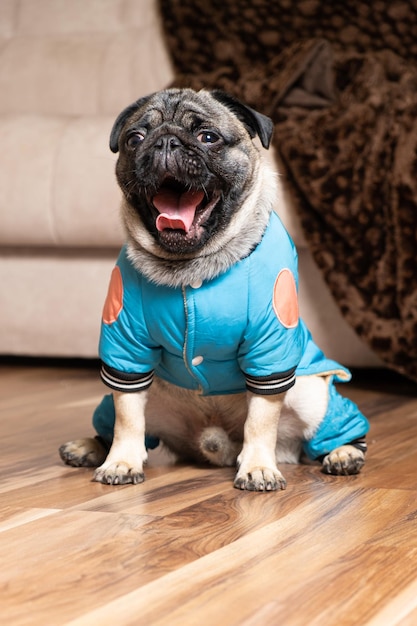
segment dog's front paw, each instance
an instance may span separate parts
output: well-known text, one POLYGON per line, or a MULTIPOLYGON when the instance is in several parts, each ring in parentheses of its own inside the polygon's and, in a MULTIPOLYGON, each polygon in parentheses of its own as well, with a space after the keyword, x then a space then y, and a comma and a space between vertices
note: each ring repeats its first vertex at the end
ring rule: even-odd
POLYGON ((236 475, 234 482, 235 487, 242 490, 257 491, 267 491, 282 490, 286 488, 286 480, 279 470, 275 467, 256 467, 246 470, 241 465, 236 475))
POLYGON ((322 464, 322 468, 324 473, 335 475, 347 475, 358 474, 361 470, 365 462, 365 456, 363 451, 352 445, 344 445, 334 450, 324 457, 322 464))
POLYGON ((59 453, 62 460, 65 464, 75 467, 97 467, 105 461, 108 451, 100 440, 93 438, 84 438, 64 443, 59 449, 59 453))
POLYGON ((94 481, 112 485, 137 484, 142 483, 145 479, 145 478, 142 466, 135 467, 123 461, 117 462, 107 461, 96 469, 93 478, 94 481))

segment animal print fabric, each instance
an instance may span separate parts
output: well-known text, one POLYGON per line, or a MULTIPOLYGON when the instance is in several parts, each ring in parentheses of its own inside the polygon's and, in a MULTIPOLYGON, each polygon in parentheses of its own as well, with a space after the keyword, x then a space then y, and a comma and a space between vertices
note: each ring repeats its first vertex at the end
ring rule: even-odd
POLYGON ((308 244, 342 313, 357 333, 390 367, 417 381, 417 1, 369 2, 354 0, 349 3, 334 3, 315 0, 159 0, 163 29, 176 72, 173 85, 224 89, 272 118, 275 124, 274 145, 279 152, 308 244))

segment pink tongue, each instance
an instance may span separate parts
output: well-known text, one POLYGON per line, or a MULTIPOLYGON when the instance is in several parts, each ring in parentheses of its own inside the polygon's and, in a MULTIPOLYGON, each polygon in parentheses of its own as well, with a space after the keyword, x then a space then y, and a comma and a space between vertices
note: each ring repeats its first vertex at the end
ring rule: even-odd
POLYGON ((165 229, 180 229, 188 233, 190 229, 194 219, 196 209, 204 197, 204 191, 193 191, 185 192, 179 195, 174 190, 164 189, 157 194, 153 199, 153 204, 160 213, 156 221, 156 226, 159 232, 165 229))

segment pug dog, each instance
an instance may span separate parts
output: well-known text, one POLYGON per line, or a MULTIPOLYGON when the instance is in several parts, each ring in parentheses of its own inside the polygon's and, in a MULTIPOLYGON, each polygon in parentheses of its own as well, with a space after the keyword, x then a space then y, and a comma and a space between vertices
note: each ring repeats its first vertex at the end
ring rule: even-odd
POLYGON ((60 447, 61 458, 71 466, 96 466, 94 480, 108 484, 142 483, 148 448, 159 440, 180 459, 198 463, 208 462, 218 466, 236 466, 235 488, 257 491, 283 490, 287 483, 277 465, 308 459, 320 462, 325 473, 338 475, 358 473, 364 464, 368 423, 355 404, 340 395, 334 383, 350 380, 349 370, 328 358, 318 349, 298 312, 297 293, 298 282, 296 249, 273 208, 283 203, 277 177, 263 159, 255 137, 265 150, 270 146, 273 128, 272 121, 224 92, 171 88, 139 99, 119 114, 110 135, 110 150, 119 154, 115 173, 123 195, 121 211, 127 239, 112 274, 103 313, 100 344, 101 378, 113 393, 104 397, 93 418, 98 437, 74 440, 60 447))

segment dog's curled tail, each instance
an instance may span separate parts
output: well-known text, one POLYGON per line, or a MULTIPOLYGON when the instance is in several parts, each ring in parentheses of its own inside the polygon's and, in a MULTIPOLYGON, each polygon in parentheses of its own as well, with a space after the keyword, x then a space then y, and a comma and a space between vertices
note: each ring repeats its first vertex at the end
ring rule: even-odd
POLYGON ((231 440, 224 429, 216 426, 204 428, 199 439, 199 446, 202 453, 207 460, 214 465, 219 466, 235 466, 237 457, 241 450, 242 444, 231 440))

